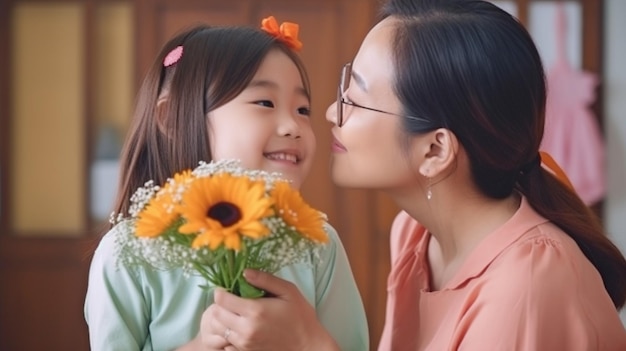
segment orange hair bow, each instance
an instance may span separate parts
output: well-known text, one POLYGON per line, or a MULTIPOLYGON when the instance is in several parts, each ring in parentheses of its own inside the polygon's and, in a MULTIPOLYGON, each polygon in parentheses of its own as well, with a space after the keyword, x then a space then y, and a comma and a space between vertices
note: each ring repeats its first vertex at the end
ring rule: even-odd
POLYGON ((539 151, 541 163, 547 167, 549 171, 551 171, 555 176, 555 177, 568 187, 575 192, 574 186, 573 185, 565 173, 558 164, 551 156, 551 155, 543 151, 539 151))
POLYGON ((262 19, 261 29, 275 37, 282 42, 287 46, 296 51, 300 51, 303 45, 302 42, 298 40, 299 25, 295 23, 289 22, 284 22, 279 26, 274 16, 270 16, 262 19))

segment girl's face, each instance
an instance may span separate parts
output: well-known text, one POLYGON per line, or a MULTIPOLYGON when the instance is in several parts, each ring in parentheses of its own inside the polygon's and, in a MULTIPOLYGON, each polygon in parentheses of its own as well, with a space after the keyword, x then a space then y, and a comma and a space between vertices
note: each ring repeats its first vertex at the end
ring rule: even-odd
POLYGON ((269 52, 250 83, 237 97, 209 113, 209 123, 210 143, 213 159, 239 159, 244 167, 282 173, 284 177, 292 181, 295 188, 299 188, 308 174, 313 161, 316 143, 310 120, 310 104, 297 65, 285 54, 277 49, 269 52))
MULTIPOLYGON (((340 186, 378 189, 382 190, 398 188, 415 181, 416 171, 410 169, 407 154, 401 143, 401 117, 343 103, 339 103, 339 108, 343 108, 343 127, 337 127, 337 104, 333 103, 327 110, 326 119, 335 124, 332 130, 333 137, 331 171, 334 182, 340 186)), ((392 82, 394 73, 391 52, 394 32, 393 19, 387 18, 375 26, 366 36, 353 62, 349 85, 343 95, 344 99, 355 104, 391 113, 401 113, 401 104, 393 91, 392 82)))

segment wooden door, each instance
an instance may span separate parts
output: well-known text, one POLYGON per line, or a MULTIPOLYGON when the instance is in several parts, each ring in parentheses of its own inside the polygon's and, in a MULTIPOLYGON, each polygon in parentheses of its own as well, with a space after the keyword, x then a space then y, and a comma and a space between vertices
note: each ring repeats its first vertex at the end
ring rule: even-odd
POLYGON ((0 60, 0 350, 14 351, 47 349, 56 350, 88 350, 88 337, 82 311, 87 279, 89 244, 94 241, 88 233, 89 221, 84 210, 84 202, 88 194, 82 182, 87 171, 83 166, 88 154, 83 94, 75 94, 76 90, 84 92, 85 80, 82 74, 84 29, 81 19, 87 9, 87 2, 70 2, 57 4, 3 0, 0 4, 0 46, 4 48, 0 60), (24 194, 25 187, 30 194, 24 194))

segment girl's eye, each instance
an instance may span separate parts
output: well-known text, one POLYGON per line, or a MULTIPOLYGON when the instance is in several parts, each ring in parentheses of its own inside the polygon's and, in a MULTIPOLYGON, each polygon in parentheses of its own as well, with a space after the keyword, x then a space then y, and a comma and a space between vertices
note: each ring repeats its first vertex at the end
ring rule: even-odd
POLYGON ((297 109, 298 113, 302 115, 309 116, 311 115, 311 111, 309 107, 302 107, 297 109))
POLYGON ((261 100, 259 101, 255 101, 254 103, 258 105, 270 108, 273 108, 274 106, 273 102, 269 100, 261 100))

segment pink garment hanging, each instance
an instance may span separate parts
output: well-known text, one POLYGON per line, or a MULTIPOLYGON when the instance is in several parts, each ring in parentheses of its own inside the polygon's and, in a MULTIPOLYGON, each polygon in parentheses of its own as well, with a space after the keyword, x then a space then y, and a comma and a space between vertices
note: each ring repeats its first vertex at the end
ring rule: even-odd
POLYGON ((555 63, 547 72, 547 99, 545 131, 541 149, 550 153, 561 166, 570 179, 577 193, 586 204, 591 205, 605 197, 606 183, 604 162, 605 154, 605 145, 596 119, 589 107, 595 100, 595 89, 598 83, 598 77, 593 73, 575 70, 567 60, 565 46, 566 23, 564 6, 561 2, 557 5, 556 32, 557 57, 555 63))

